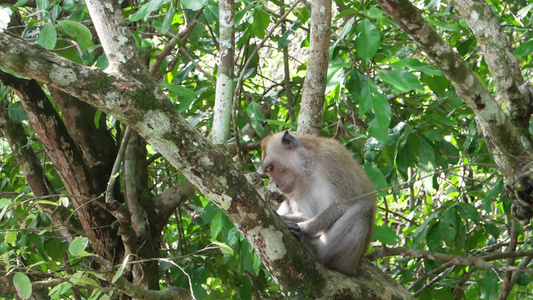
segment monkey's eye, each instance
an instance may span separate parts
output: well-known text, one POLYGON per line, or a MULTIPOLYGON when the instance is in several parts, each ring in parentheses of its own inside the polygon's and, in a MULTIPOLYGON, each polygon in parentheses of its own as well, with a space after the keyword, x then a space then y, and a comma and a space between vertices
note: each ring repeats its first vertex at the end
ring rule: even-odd
POLYGON ((273 164, 270 164, 268 165, 264 168, 265 172, 270 173, 274 171, 274 167, 273 164))

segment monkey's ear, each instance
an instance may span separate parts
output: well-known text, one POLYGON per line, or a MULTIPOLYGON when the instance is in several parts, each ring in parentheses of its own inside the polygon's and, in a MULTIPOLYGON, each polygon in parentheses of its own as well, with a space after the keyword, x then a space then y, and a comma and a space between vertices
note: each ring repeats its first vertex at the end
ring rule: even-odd
POLYGON ((298 146, 298 142, 295 137, 291 135, 288 131, 285 131, 283 135, 281 141, 283 142, 281 143, 288 146, 291 148, 295 148, 298 146))

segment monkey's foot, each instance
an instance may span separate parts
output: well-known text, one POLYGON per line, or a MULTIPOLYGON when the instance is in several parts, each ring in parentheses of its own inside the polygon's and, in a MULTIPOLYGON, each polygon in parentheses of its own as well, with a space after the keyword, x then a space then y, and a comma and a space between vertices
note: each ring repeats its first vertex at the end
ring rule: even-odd
POLYGON ((302 240, 303 234, 301 229, 298 225, 297 223, 291 221, 285 220, 283 220, 283 221, 286 226, 296 238, 300 241, 302 240))

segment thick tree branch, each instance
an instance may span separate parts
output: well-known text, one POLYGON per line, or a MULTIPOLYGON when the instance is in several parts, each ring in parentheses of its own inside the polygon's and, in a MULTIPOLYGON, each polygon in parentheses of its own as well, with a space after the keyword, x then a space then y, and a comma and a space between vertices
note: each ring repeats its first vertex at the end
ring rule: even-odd
POLYGON ((521 72, 520 65, 511 48, 507 37, 500 26, 500 22, 486 1, 476 0, 453 0, 449 3, 454 6, 465 20, 476 37, 484 58, 494 78, 496 89, 496 99, 506 111, 510 118, 513 125, 520 129, 522 135, 529 136, 529 118, 531 113, 529 95, 523 95, 518 88, 523 85, 524 81, 521 72))

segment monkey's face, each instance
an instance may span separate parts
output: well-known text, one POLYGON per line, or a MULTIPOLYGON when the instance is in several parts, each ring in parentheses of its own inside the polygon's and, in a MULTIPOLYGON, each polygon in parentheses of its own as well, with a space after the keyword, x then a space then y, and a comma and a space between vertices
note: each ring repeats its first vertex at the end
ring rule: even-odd
POLYGON ((295 138, 286 133, 281 132, 269 137, 265 138, 262 143, 262 158, 261 171, 269 174, 280 191, 285 194, 290 194, 296 191, 300 183, 302 175, 300 170, 302 169, 300 156, 297 149, 297 142, 295 138), (291 137, 293 143, 287 143, 287 134, 291 137))
POLYGON ((295 173, 280 165, 275 163, 271 163, 267 165, 266 164, 263 170, 269 174, 273 180, 276 186, 282 193, 287 194, 291 194, 295 190, 298 185, 299 177, 295 173))

